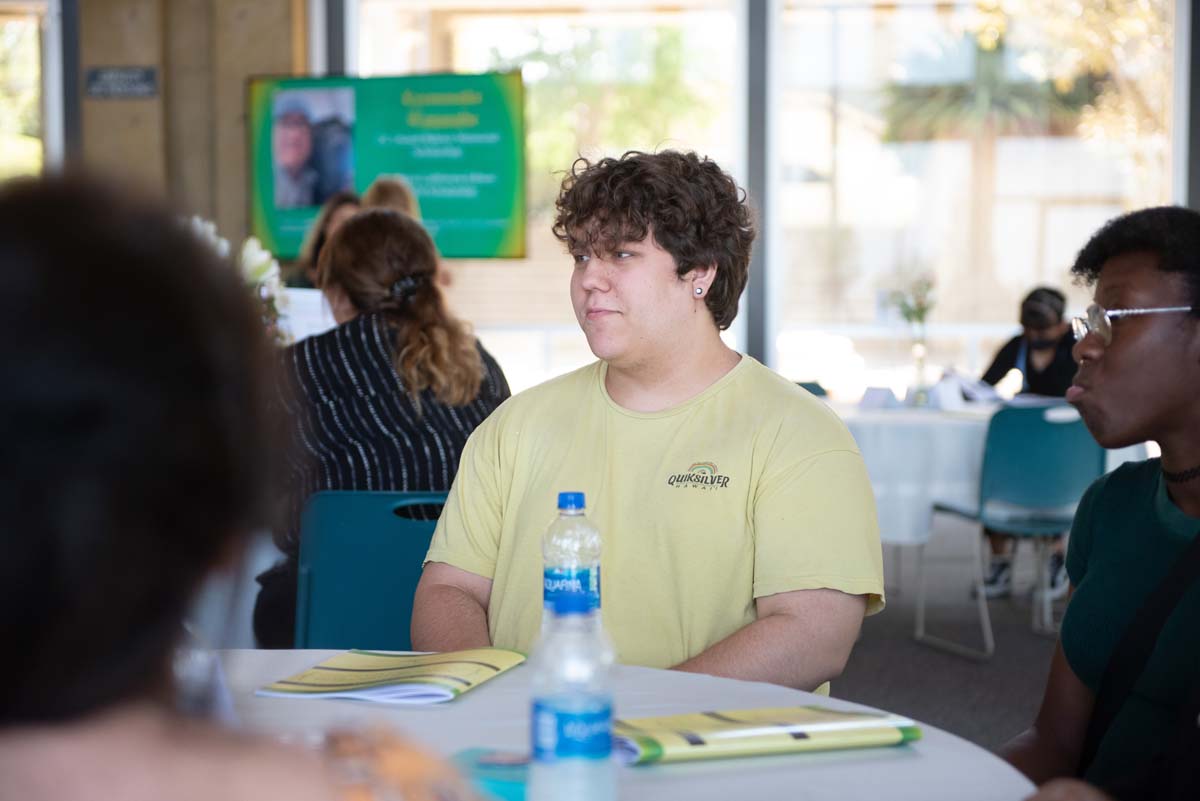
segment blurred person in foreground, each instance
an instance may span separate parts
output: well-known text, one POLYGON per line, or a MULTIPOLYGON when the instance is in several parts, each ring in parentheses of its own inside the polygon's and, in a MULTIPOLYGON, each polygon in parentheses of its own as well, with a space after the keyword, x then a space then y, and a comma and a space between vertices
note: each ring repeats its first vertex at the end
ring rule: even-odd
POLYGON ((571 254, 570 298, 596 362, 515 396, 472 435, 432 543, 415 599, 412 632, 414 648, 437 651, 492 645, 527 651, 538 635, 542 610, 541 538, 560 490, 582 490, 604 539, 601 575, 604 619, 620 662, 771 682, 813 690, 842 672, 864 617, 883 606, 882 558, 873 498, 862 457, 845 427, 822 401, 722 342, 747 279, 754 228, 744 194, 718 165, 693 153, 668 151, 576 162, 559 195, 554 232, 571 254))
MULTIPOLYGON (((1077 369, 1072 352, 1075 341, 1070 322, 1064 318, 1066 296, 1058 290, 1050 287, 1037 287, 1023 299, 1020 309, 1021 334, 1012 338, 1000 350, 981 379, 993 387, 1014 369, 1020 372, 1022 379, 1021 393, 1059 398, 1064 396, 1077 369)), ((1013 538, 1002 532, 987 530, 992 555, 983 591, 988 599, 1009 596, 1012 590, 1012 560, 1013 538)), ((1066 594, 1069 583, 1066 571, 1062 538, 1058 538, 1047 564, 1036 567, 1048 571, 1048 585, 1051 598, 1057 600, 1066 594)))
POLYGON ((317 266, 321 252, 335 231, 347 220, 362 209, 360 198, 354 192, 343 190, 335 193, 326 200, 316 218, 308 230, 302 243, 299 257, 287 280, 288 285, 303 288, 312 288, 316 286, 317 266))
POLYGON ((274 447, 266 412, 271 360, 258 316, 237 272, 161 210, 79 179, 15 181, 0 188, 0 325, 6 347, 0 351, 0 431, 6 454, 0 462, 0 632, 7 656, 0 668, 0 798, 27 801, 200 799, 318 801, 377 798, 362 776, 378 780, 379 798, 438 799, 461 797, 458 781, 441 762, 421 755, 386 732, 329 736, 320 751, 235 732, 179 711, 172 659, 190 600, 207 573, 239 559, 249 533, 268 524, 274 447), (407 769, 388 772, 402 758, 407 769))
POLYGON ((376 209, 360 212, 341 226, 323 249, 318 266, 318 281, 339 326, 285 349, 278 404, 291 432, 293 456, 286 477, 286 517, 275 539, 287 558, 261 575, 254 620, 256 636, 263 647, 289 647, 293 643, 301 510, 309 495, 324 490, 448 491, 468 437, 511 393, 498 363, 449 311, 434 278, 438 258, 432 241, 418 221, 399 212, 376 209))
MULTIPOLYGON (((1200 707, 1200 509, 1200 244, 1200 213, 1166 206, 1138 211, 1109 221, 1080 251, 1072 272, 1094 287, 1094 304, 1075 323, 1078 370, 1066 395, 1099 443, 1110 450, 1152 440, 1161 447, 1161 458, 1126 464, 1096 481, 1081 499, 1071 531, 1066 562, 1072 589, 1042 703, 1032 728, 1004 748, 1007 759, 1038 784, 1055 778, 1078 777, 1120 801, 1200 798, 1196 772, 1200 707)), ((1092 791, 1078 783, 1064 782, 1046 789, 1055 793, 1092 791)))

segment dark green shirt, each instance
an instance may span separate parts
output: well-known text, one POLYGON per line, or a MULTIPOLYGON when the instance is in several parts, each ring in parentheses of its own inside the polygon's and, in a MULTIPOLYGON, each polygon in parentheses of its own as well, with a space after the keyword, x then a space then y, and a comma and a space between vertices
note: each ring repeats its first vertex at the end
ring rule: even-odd
MULTIPOLYGON (((1168 497, 1158 458, 1143 462, 1126 464, 1095 482, 1081 500, 1071 531, 1067 560, 1068 573, 1075 589, 1062 624, 1061 643, 1067 660, 1077 677, 1096 693, 1109 657, 1138 609, 1200 529, 1200 520, 1185 515, 1168 497)), ((1127 774, 1163 747, 1170 737, 1177 709, 1186 702, 1187 695, 1200 670, 1200 581, 1185 594, 1165 625, 1145 669, 1102 742, 1086 778, 1104 787, 1110 779, 1127 774)))

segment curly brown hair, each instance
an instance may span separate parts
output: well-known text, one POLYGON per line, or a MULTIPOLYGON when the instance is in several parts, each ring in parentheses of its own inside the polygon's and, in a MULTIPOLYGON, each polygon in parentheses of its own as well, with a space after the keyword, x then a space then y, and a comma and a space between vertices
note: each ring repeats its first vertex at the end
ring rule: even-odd
POLYGON ((419 393, 428 388, 440 402, 453 407, 470 403, 479 393, 485 369, 470 328, 450 314, 435 278, 438 257, 435 245, 421 224, 406 214, 388 209, 369 209, 355 215, 335 231, 318 262, 318 287, 339 286, 359 313, 381 313, 397 332, 395 366, 419 410, 419 393))
POLYGON ((656 153, 628 151, 619 158, 606 157, 594 163, 580 156, 563 182, 556 204, 557 213, 552 231, 573 252, 611 253, 623 243, 641 241, 648 236, 674 258, 680 279, 696 268, 716 265, 716 276, 704 300, 719 330, 727 329, 737 314, 739 298, 747 282, 755 225, 744 191, 714 161, 691 152, 667 150, 656 153))

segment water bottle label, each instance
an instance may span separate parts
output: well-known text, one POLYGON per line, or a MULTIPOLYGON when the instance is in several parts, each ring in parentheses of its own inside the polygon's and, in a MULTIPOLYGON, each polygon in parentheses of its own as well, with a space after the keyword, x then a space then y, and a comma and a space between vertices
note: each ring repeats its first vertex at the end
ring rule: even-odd
POLYGON ((545 568, 544 573, 544 607, 548 615, 553 613, 555 598, 561 594, 578 594, 587 596, 587 607, 589 611, 600 609, 600 574, 599 567, 594 568, 545 568))
POLYGON ((612 754, 612 708, 610 703, 604 702, 587 711, 579 712, 565 711, 550 703, 535 700, 533 705, 532 726, 532 748, 535 761, 548 762, 570 758, 595 759, 606 759, 612 754))

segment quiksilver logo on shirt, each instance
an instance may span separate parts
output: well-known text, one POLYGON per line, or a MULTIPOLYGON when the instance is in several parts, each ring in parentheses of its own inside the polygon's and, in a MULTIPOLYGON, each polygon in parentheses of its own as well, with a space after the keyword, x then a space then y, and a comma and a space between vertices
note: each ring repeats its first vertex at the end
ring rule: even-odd
POLYGON ((670 475, 667 484, 672 487, 687 487, 703 489, 722 489, 727 487, 730 480, 729 476, 721 475, 715 464, 709 462, 693 463, 686 472, 670 475))

